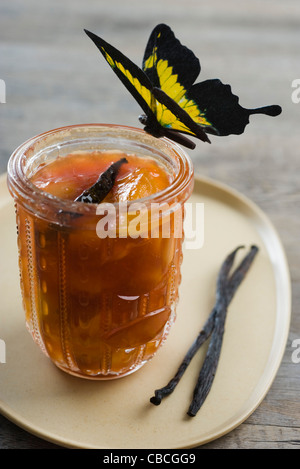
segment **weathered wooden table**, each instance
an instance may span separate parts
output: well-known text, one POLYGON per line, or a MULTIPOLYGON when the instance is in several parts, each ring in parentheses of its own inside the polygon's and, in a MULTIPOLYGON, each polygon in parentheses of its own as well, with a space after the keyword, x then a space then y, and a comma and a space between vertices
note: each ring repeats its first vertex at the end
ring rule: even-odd
MULTIPOLYGON (((201 448, 300 448, 300 364, 292 362, 292 341, 300 337, 300 252, 299 245, 300 223, 300 192, 299 187, 300 153, 299 121, 300 117, 300 104, 292 101, 292 81, 300 77, 299 62, 300 30, 300 3, 296 0, 249 1, 239 2, 234 0, 202 2, 195 0, 173 0, 142 2, 135 0, 113 0, 109 1, 51 0, 0 0, 0 78, 6 81, 6 104, 0 104, 0 171, 5 172, 8 159, 14 148, 33 135, 62 125, 89 122, 107 122, 136 125, 139 108, 102 60, 96 60, 95 50, 83 33, 83 27, 97 32, 119 47, 136 62, 140 63, 149 33, 156 24, 164 21, 173 28, 179 38, 199 56, 202 66, 202 79, 217 77, 231 85, 245 107, 277 103, 283 106, 283 114, 275 119, 257 116, 243 135, 214 140, 212 145, 199 144, 191 154, 196 172, 223 182, 237 189, 250 198, 264 210, 278 230, 287 254, 293 286, 293 310, 289 337, 283 361, 271 389, 258 409, 233 432, 201 448)), ((0 448, 56 448, 56 446, 31 435, 0 416, 0 448)))

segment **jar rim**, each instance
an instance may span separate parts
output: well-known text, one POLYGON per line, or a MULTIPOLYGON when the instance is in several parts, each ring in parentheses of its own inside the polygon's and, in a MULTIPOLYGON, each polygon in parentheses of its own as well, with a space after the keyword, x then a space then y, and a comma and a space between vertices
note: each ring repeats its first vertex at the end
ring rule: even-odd
MULTIPOLYGON (((134 135, 139 136, 143 144, 136 148, 142 148, 145 144, 148 149, 152 149, 158 151, 163 155, 171 152, 178 162, 180 166, 177 174, 169 186, 160 191, 143 198, 132 201, 147 204, 155 202, 162 203, 170 199, 180 193, 191 184, 194 173, 192 161, 186 152, 176 143, 165 137, 159 139, 150 135, 143 130, 135 127, 116 124, 92 123, 90 124, 76 124, 59 127, 36 135, 23 143, 13 152, 8 162, 8 187, 13 197, 20 193, 25 203, 31 206, 36 202, 42 198, 44 202, 50 204, 59 211, 65 211, 74 213, 89 214, 95 215, 98 204, 89 204, 62 199, 43 190, 34 185, 30 179, 25 173, 24 166, 24 159, 30 152, 34 152, 34 146, 54 136, 62 135, 79 130, 97 129, 102 132, 116 132, 116 138, 118 138, 117 131, 122 132, 128 136, 128 141, 131 136, 134 142, 134 135)), ((118 206, 118 201, 111 205, 118 206)))

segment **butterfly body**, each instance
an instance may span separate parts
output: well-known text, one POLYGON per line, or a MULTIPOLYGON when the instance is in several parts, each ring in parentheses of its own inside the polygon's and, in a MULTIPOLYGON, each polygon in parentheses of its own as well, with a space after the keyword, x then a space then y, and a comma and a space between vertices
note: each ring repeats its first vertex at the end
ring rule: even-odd
POLYGON ((84 30, 98 48, 110 66, 141 107, 144 113, 138 118, 144 126, 144 130, 155 137, 167 137, 189 148, 194 148, 195 144, 188 136, 194 137, 210 144, 209 134, 223 136, 231 134, 241 134, 248 123, 250 115, 260 113, 274 116, 280 114, 281 110, 280 106, 269 106, 253 109, 246 109, 239 105, 239 98, 231 93, 231 87, 216 79, 208 80, 194 84, 201 70, 199 60, 191 50, 181 44, 167 24, 160 24, 154 28, 147 43, 141 69, 117 49, 93 33, 84 30))

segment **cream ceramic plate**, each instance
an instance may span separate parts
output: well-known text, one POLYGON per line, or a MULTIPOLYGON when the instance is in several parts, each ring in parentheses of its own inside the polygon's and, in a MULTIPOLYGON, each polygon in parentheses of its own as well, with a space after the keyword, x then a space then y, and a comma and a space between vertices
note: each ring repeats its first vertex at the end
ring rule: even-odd
POLYGON ((0 412, 21 427, 40 437, 65 447, 80 448, 178 449, 195 447, 224 435, 245 420, 261 402, 270 387, 280 364, 286 343, 290 319, 290 285, 288 269, 282 246, 274 229, 263 213, 251 202, 236 192, 213 181, 200 178, 196 180, 192 202, 204 203, 204 246, 199 250, 185 249, 177 319, 165 344, 153 359, 137 372, 119 380, 100 382, 89 381, 70 376, 59 370, 41 353, 26 330, 19 291, 14 211, 12 202, 6 188, 5 176, 0 179, 0 208, 1 284, 0 337, 6 344, 6 363, 0 363, 0 412), (195 357, 173 394, 156 407, 148 402, 155 389, 165 385, 173 375, 186 351, 202 326, 214 303, 216 275, 225 256, 240 243, 245 245, 258 244, 260 251, 246 278, 230 305, 220 362, 211 392, 196 417, 190 418, 186 414, 205 349, 195 357))

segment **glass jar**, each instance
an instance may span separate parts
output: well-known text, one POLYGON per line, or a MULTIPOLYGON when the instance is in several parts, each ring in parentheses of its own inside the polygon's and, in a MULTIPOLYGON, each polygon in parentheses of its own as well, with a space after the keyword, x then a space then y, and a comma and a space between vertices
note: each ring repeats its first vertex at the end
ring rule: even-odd
MULTIPOLYGON (((124 376, 138 369, 150 359, 164 342, 175 319, 182 258, 183 230, 179 220, 183 218, 184 203, 191 194, 193 186, 193 168, 189 157, 179 146, 166 139, 156 139, 139 129, 123 126, 99 124, 69 126, 49 131, 29 140, 16 149, 8 162, 8 186, 15 203, 18 237, 20 280, 27 327, 34 340, 48 357, 61 369, 71 374, 90 379, 109 379, 124 376), (100 217, 98 204, 88 204, 61 199, 38 188, 31 182, 31 178, 41 166, 75 151, 90 151, 117 150, 143 157, 151 157, 164 166, 171 176, 171 183, 166 189, 137 201, 150 212, 153 206, 159 207, 144 226, 138 236, 125 236, 119 208, 115 203, 116 223, 113 236, 101 236, 98 229, 100 217), (168 221, 167 236, 162 230, 168 221)), ((126 208, 126 227, 130 221, 130 203, 126 208)))

